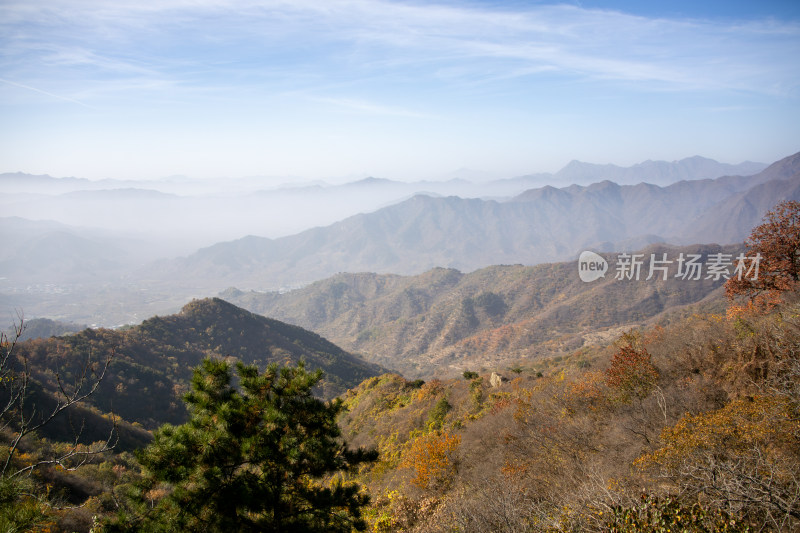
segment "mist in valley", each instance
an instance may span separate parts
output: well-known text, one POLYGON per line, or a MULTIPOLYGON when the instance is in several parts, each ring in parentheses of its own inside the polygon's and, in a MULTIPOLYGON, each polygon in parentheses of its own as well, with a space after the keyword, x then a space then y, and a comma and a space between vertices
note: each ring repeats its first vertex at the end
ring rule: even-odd
POLYGON ((224 290, 287 291, 346 270, 413 275, 438 267, 470 271, 496 263, 533 264, 573 260, 583 248, 628 250, 659 242, 686 244, 694 240, 736 241, 769 201, 792 196, 791 174, 760 175, 767 166, 797 151, 797 28, 790 9, 767 4, 733 9, 732 19, 699 8, 695 18, 655 6, 609 5, 367 2, 291 3, 164 2, 156 6, 54 1, 32 7, 16 0, 0 5, 0 113, 0 307, 8 320, 17 314, 114 327, 177 310, 190 298, 212 296, 224 290))
MULTIPOLYGON (((216 294, 229 286, 260 291, 282 291, 297 288, 341 270, 417 274, 434 267, 451 267, 469 271, 503 261, 531 263, 571 259, 582 246, 634 248, 667 239, 680 243, 675 234, 647 235, 635 231, 626 238, 621 223, 604 235, 589 231, 596 223, 587 221, 584 228, 554 230, 541 227, 542 216, 557 218, 569 208, 553 203, 549 189, 594 206, 605 201, 598 183, 611 180, 626 191, 647 185, 674 195, 669 186, 678 181, 704 183, 722 176, 747 176, 763 170, 767 164, 751 162, 728 164, 698 157, 671 162, 646 162, 630 167, 572 162, 560 171, 478 181, 475 173, 462 170, 436 180, 399 181, 370 177, 350 180, 285 183, 280 178, 200 179, 176 177, 153 180, 94 180, 20 174, 0 174, 0 184, 8 192, 0 198, 3 218, 0 234, 6 245, 0 252, 0 293, 7 309, 25 309, 28 315, 103 326, 115 326, 140 321, 149 315, 175 311, 188 299, 216 294), (510 231, 518 224, 532 225, 510 238, 515 242, 532 229, 539 236, 525 244, 506 244, 509 253, 487 251, 484 255, 455 250, 442 255, 442 244, 427 252, 414 247, 441 232, 455 236, 474 222, 490 228, 497 223, 483 217, 503 216, 510 231), (416 197, 429 198, 451 214, 426 208, 426 216, 413 212, 416 197), (491 214, 507 206, 525 207, 511 215, 491 214), (590 233, 577 242, 557 231, 590 233), (552 249, 554 239, 564 239, 565 246, 552 249), (474 205, 463 213, 458 205, 474 205)), ((742 183, 723 186, 730 194, 766 180, 725 177, 742 183)), ((475 238, 498 239, 469 229, 475 238)), ((464 238, 445 238, 455 244, 464 238)))

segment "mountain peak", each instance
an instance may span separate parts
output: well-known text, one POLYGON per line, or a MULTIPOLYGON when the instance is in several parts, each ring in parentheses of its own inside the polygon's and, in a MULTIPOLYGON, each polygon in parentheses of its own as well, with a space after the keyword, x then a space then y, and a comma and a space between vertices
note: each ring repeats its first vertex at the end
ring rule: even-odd
POLYGON ((615 182, 606 179, 596 183, 589 185, 586 189, 590 191, 608 190, 619 189, 622 187, 615 182))
POLYGON ((678 161, 674 161, 674 163, 680 163, 684 162, 695 163, 701 162, 706 163, 718 163, 715 160, 698 155, 694 155, 683 159, 678 161))
MULTIPOLYGON (((333 397, 367 377, 381 373, 385 370, 362 360, 316 334, 297 326, 250 312, 218 297, 191 300, 178 314, 148 319, 136 328, 141 332, 152 337, 154 343, 164 343, 174 346, 192 346, 197 354, 235 357, 247 364, 283 363, 304 360, 312 369, 319 368, 326 373, 322 384, 324 397, 333 397)), ((198 364, 200 357, 195 354, 192 364, 198 364)))
POLYGON ((392 180, 387 179, 383 178, 378 178, 370 176, 350 183, 346 185, 354 186, 369 185, 373 185, 388 184, 393 183, 392 180))
POLYGON ((209 298, 195 299, 184 305, 179 314, 179 315, 188 319, 196 319, 212 317, 231 316, 238 314, 245 314, 254 317, 257 316, 236 306, 218 297, 211 297, 209 298))

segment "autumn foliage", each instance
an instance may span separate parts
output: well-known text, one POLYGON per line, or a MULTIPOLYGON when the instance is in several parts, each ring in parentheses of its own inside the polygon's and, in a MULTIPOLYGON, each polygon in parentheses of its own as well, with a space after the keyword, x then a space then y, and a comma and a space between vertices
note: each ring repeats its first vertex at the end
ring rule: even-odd
POLYGON ((780 293, 797 289, 800 278, 800 202, 788 201, 778 205, 775 209, 767 213, 762 224, 754 228, 745 243, 747 247, 747 257, 760 257, 757 276, 733 276, 726 284, 726 295, 732 300, 740 296, 747 297, 751 306, 761 307, 772 304, 780 293))
POLYGON ((413 471, 412 483, 420 489, 425 489, 449 484, 456 472, 457 466, 457 459, 456 455, 461 441, 461 435, 451 434, 447 432, 433 432, 418 436, 412 440, 400 466, 411 467, 413 471))
POLYGON ((617 350, 612 357, 610 366, 606 371, 606 385, 615 392, 618 400, 627 403, 635 398, 642 399, 646 397, 656 385, 658 378, 658 372, 651 360, 651 356, 645 348, 637 349, 629 342, 617 350))
POLYGON ((662 326, 629 331, 607 347, 586 346, 569 357, 538 366, 543 370, 506 368, 518 376, 501 386, 481 388, 483 407, 476 411, 471 397, 476 382, 444 378, 426 395, 399 377, 382 389, 374 387, 354 393, 350 427, 360 427, 359 439, 375 431, 391 437, 389 447, 378 440, 387 468, 371 470, 368 486, 379 494, 394 494, 393 498, 376 499, 369 524, 373 531, 426 533, 499 531, 563 532, 744 531, 797 531, 800 521, 800 298, 787 292, 778 306, 765 313, 744 316, 733 322, 721 315, 693 314, 662 326), (431 414, 445 397, 449 407, 441 425, 429 425, 431 414), (374 400, 376 405, 396 405, 395 397, 408 397, 402 408, 357 412, 374 400), (400 459, 388 465, 394 451, 400 459))
MULTIPOLYGON (((722 298, 710 302, 714 307, 681 309, 680 314, 662 315, 663 324, 630 331, 613 340, 625 326, 616 327, 599 340, 588 339, 560 355, 537 359, 536 329, 543 323, 527 322, 484 330, 457 343, 465 352, 524 341, 530 344, 517 360, 488 361, 484 367, 451 364, 452 376, 420 374, 425 380, 387 374, 366 379, 331 405, 312 400, 308 381, 285 388, 281 398, 305 398, 276 406, 267 397, 279 389, 256 370, 229 383, 207 403, 195 390, 190 414, 194 427, 159 429, 153 447, 137 460, 130 454, 116 454, 106 462, 84 466, 79 473, 44 471, 28 485, 0 486, 0 530, 15 495, 50 485, 73 498, 81 484, 93 483, 69 513, 70 524, 54 510, 41 518, 60 522, 51 532, 89 531, 98 515, 95 531, 123 506, 150 523, 162 517, 167 531, 181 528, 166 518, 190 514, 198 530, 209 531, 208 523, 274 521, 269 506, 297 515, 297 528, 331 531, 334 519, 346 531, 353 525, 384 533, 507 532, 711 532, 800 531, 800 300, 797 263, 800 203, 790 202, 777 207, 749 239, 747 257, 761 256, 759 277, 733 275, 726 288, 732 304, 776 302, 726 321, 722 298), (333 467, 349 461, 342 442, 379 451, 378 461, 360 461, 356 468, 320 468, 321 477, 301 472, 321 454, 334 450, 333 467), (480 378, 493 370, 512 378, 494 386, 480 378), (291 491, 274 503, 263 496, 279 485, 291 491), (346 504, 319 518, 319 510, 338 501, 346 504), (73 525, 77 514, 84 516, 82 525, 73 525), (256 484, 268 471, 276 474, 256 484), (181 499, 191 491, 199 497, 181 499)), ((127 334, 111 385, 120 393, 138 391, 142 409, 171 383, 158 372, 148 378, 133 335, 127 334)), ((189 344, 168 339, 163 376, 179 375, 189 358, 189 344)), ((113 333, 89 331, 69 339, 25 343, 32 359, 48 341, 88 348, 113 333)), ((38 460, 51 444, 31 440, 17 457, 21 467, 38 460)), ((170 330, 162 319, 144 324, 164 337, 170 330)), ((208 327, 234 345, 230 329, 208 327)), ((497 298, 486 296, 494 318, 501 310, 497 298)), ((192 382, 213 391, 212 383, 192 382)), ((227 524, 219 530, 244 530, 227 524)), ((286 519, 277 528, 288 531, 286 519)))
POLYGON ((684 416, 675 426, 664 428, 662 435, 663 447, 640 458, 637 462, 640 466, 657 467, 662 475, 676 484, 684 494, 700 495, 715 507, 740 516, 750 514, 752 519, 770 525, 779 530, 800 517, 800 480, 796 477, 800 467, 800 413, 796 402, 784 396, 772 394, 738 398, 717 411, 684 416))

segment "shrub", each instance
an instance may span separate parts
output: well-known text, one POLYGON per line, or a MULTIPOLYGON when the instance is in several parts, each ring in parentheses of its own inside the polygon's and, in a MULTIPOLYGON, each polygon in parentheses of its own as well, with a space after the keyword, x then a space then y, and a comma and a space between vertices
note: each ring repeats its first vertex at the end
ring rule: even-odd
POLYGON ((462 439, 459 435, 452 435, 446 432, 434 432, 420 435, 411 441, 409 447, 404 456, 400 466, 413 468, 414 475, 411 482, 419 488, 424 489, 449 485, 457 471, 457 459, 456 455, 462 439))
POLYGON ((752 531, 749 526, 721 509, 704 507, 698 503, 688 504, 673 496, 659 497, 643 494, 641 503, 632 507, 615 506, 607 516, 603 530, 612 533, 669 533, 675 531, 705 533, 743 533, 752 531))
POLYGON ((636 349, 630 343, 619 348, 612 358, 610 366, 606 371, 606 385, 615 392, 615 399, 624 403, 629 403, 633 398, 643 399, 648 396, 657 383, 658 373, 651 361, 651 357, 645 348, 636 349))
POLYGON ((434 405, 429 414, 427 424, 430 429, 441 429, 443 425, 445 417, 452 407, 445 396, 434 405))

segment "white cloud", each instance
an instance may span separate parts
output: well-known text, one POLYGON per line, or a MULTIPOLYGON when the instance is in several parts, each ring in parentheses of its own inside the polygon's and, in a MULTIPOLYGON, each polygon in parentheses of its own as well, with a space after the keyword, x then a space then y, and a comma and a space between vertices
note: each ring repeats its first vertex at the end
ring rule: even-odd
POLYGON ((205 58, 181 47, 182 40, 188 47, 203 45, 218 54, 227 65, 205 65, 210 69, 236 67, 236 59, 245 56, 248 61, 238 67, 252 74, 276 59, 269 53, 309 54, 297 68, 317 67, 320 71, 351 69, 350 76, 363 75, 365 70, 408 69, 428 80, 448 68, 461 73, 464 81, 529 76, 544 72, 608 80, 654 82, 678 89, 718 88, 762 92, 795 91, 800 80, 798 62, 792 60, 800 50, 800 28, 797 24, 759 21, 732 25, 710 21, 651 19, 614 12, 582 9, 572 6, 535 5, 516 10, 359 0, 295 1, 171 0, 155 2, 113 2, 82 0, 55 0, 47 2, 5 2, 0 9, 0 26, 5 32, 3 64, 20 69, 19 58, 72 67, 92 67, 104 76, 188 76, 175 70, 175 63, 202 66, 205 58))
MULTIPOLYGON (((650 18, 616 12, 530 2, 476 3, 370 0, 3 0, 0 7, 0 103, 6 113, 0 134, 17 144, 5 146, 5 158, 21 169, 26 166, 16 154, 60 151, 69 165, 164 166, 167 173, 183 173, 215 163, 218 169, 233 165, 245 172, 303 172, 300 167, 315 164, 313 171, 348 173, 355 168, 375 173, 398 166, 452 168, 483 165, 488 160, 519 162, 520 172, 535 156, 554 169, 561 159, 625 156, 633 149, 671 144, 670 153, 720 146, 738 158, 769 159, 743 149, 757 145, 779 153, 796 138, 800 77, 800 24, 773 20, 740 21, 650 18), (718 107, 714 122, 696 127, 697 112, 718 107), (339 144, 321 157, 320 150, 332 140, 339 144), (120 150, 98 150, 97 139, 120 150), (101 113, 87 113, 79 106, 95 106, 101 113)), ((643 158, 666 158, 658 151, 645 153, 643 158)), ((52 173, 80 174, 70 168, 52 173)))

